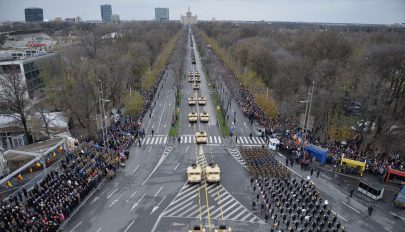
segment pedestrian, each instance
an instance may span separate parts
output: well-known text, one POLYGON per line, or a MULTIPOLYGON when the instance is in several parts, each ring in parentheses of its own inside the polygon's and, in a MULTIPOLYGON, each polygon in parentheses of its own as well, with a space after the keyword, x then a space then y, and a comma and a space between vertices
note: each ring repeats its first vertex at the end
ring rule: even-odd
MULTIPOLYGON (((153 138, 154 135, 154 131, 153 128, 151 132, 153 138)), ((311 175, 312 175, 312 174, 311 173, 311 175)))
POLYGON ((138 142, 138 146, 141 147, 141 139, 139 137, 138 142))
POLYGON ((288 168, 288 163, 289 163, 288 159, 286 157, 285 164, 288 168))
POLYGON ((179 135, 178 139, 178 143, 182 142, 181 141, 181 137, 179 135))
POLYGON ((370 216, 372 216, 372 213, 374 209, 372 205, 371 204, 368 208, 369 217, 370 216))
POLYGON ((252 176, 250 180, 251 185, 251 187, 254 181, 254 178, 252 176))
POLYGON ((249 134, 250 139, 252 139, 252 133, 249 134))
POLYGON ((314 170, 311 166, 310 174, 312 177, 314 170))
POLYGON ((235 139, 236 139, 236 143, 238 143, 238 136, 236 136, 235 139))
POLYGON ((267 223, 269 218, 269 214, 267 213, 266 212, 264 219, 265 217, 265 222, 267 223))
POLYGON ((316 175, 317 179, 318 178, 320 173, 320 169, 318 169, 316 175))
POLYGON ((353 187, 350 191, 350 199, 352 197, 354 192, 354 188, 353 187))

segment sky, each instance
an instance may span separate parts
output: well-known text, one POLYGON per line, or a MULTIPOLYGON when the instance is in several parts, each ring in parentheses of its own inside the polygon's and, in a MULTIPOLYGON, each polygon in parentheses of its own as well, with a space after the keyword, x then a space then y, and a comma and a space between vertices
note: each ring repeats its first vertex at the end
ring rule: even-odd
POLYGON ((254 20, 304 22, 356 23, 384 24, 405 23, 405 0, 0 0, 0 22, 9 21, 24 21, 24 8, 31 7, 39 7, 44 9, 44 19, 52 20, 56 17, 60 17, 64 18, 80 16, 84 20, 101 20, 100 5, 105 4, 111 4, 112 8, 113 14, 119 14, 122 20, 149 20, 154 18, 154 7, 165 7, 169 8, 171 21, 179 19, 181 14, 185 14, 189 5, 193 14, 198 14, 198 19, 207 20, 214 18, 218 20, 254 20))

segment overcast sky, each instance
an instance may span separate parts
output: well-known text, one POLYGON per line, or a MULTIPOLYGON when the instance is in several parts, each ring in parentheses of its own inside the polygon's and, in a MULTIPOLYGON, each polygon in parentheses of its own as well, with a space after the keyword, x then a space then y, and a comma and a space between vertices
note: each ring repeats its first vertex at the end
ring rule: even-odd
POLYGON ((44 9, 44 19, 53 19, 58 16, 63 18, 80 16, 84 20, 101 20, 100 5, 106 3, 112 5, 113 14, 119 14, 122 20, 148 20, 154 18, 154 7, 168 7, 170 10, 170 20, 179 19, 181 15, 187 10, 187 6, 190 5, 193 14, 197 14, 200 20, 211 20, 214 16, 216 20, 257 20, 280 21, 291 21, 349 23, 375 23, 380 24, 405 23, 405 0, 0 0, 0 21, 24 21, 24 8, 29 7, 40 7, 44 9))

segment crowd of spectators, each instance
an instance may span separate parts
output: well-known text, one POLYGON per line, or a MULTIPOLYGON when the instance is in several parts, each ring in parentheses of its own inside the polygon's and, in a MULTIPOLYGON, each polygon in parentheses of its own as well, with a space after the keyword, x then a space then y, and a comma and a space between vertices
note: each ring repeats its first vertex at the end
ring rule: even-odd
POLYGON ((136 117, 123 119, 121 113, 118 111, 120 118, 114 125, 107 130, 106 140, 106 146, 104 146, 104 138, 102 133, 91 135, 81 139, 74 151, 65 151, 60 163, 61 168, 56 171, 50 171, 43 180, 36 184, 30 189, 21 188, 18 192, 6 200, 0 201, 0 232, 11 232, 50 232, 57 231, 59 227, 72 213, 89 193, 98 186, 101 181, 106 177, 112 178, 117 170, 129 156, 129 148, 136 138, 144 133, 141 129, 141 120, 146 114, 152 103, 155 92, 157 95, 158 84, 161 78, 149 89, 143 93, 144 104, 140 114, 136 117))

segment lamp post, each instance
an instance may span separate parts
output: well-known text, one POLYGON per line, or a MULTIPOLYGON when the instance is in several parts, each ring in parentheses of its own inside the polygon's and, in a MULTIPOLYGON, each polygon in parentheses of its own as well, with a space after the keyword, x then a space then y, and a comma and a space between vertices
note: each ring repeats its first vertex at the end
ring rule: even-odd
POLYGON ((308 96, 307 100, 302 101, 298 101, 301 103, 305 103, 306 105, 305 115, 304 124, 304 140, 306 140, 306 136, 308 128, 308 123, 310 116, 311 109, 313 97, 313 94, 315 81, 312 81, 312 88, 310 87, 308 92, 308 96))
POLYGON ((101 79, 99 79, 99 108, 101 116, 102 129, 103 141, 104 147, 107 148, 107 131, 106 124, 105 109, 104 104, 105 102, 109 102, 111 100, 105 99, 103 99, 103 84, 101 79))

